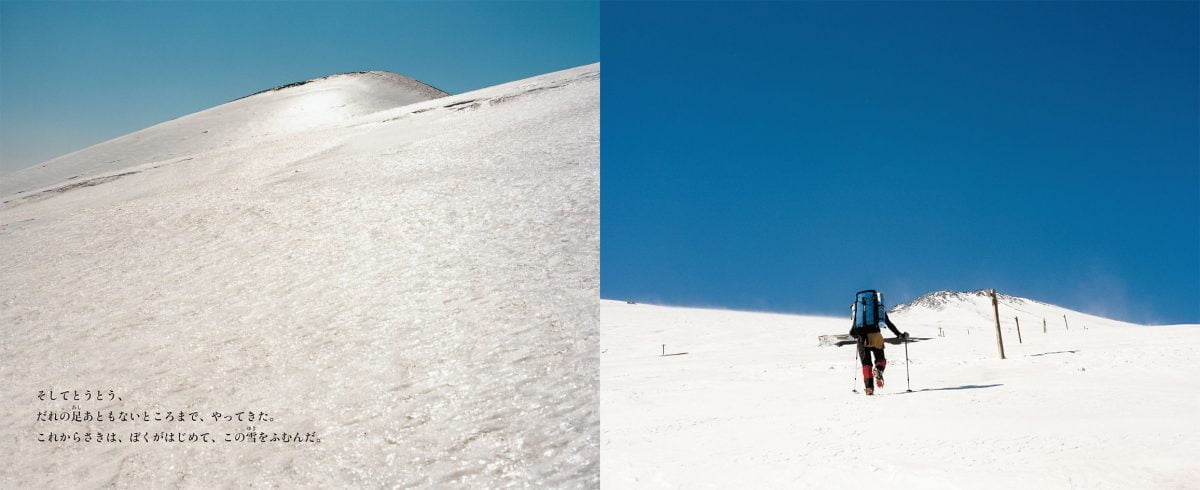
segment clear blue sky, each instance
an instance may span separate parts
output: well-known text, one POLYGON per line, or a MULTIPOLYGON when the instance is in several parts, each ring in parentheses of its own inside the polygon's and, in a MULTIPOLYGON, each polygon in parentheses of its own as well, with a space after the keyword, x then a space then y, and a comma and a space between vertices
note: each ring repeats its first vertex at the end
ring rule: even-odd
POLYGON ((601 15, 604 76, 602 87, 602 297, 650 302, 843 315, 856 290, 876 287, 894 304, 933 290, 992 288, 1118 319, 1142 322, 1200 322, 1200 152, 1197 3, 1038 2, 862 3, 602 4, 601 15))
POLYGON ((378 69, 402 73, 454 94, 600 60, 599 5, 593 2, 196 2, 87 2, 81 3, 4 1, 0 3, 0 173, 30 166, 41 161, 271 87, 340 72, 378 69))

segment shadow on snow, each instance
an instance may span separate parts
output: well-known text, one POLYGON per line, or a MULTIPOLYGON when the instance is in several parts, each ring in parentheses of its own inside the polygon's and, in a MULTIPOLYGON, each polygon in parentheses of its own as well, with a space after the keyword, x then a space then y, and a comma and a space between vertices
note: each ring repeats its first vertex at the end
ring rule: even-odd
POLYGON ((950 390, 978 389, 995 387, 999 386, 1003 386, 1003 384, 989 384, 987 385, 965 385, 954 387, 933 388, 929 388, 917 390, 913 392, 939 391, 950 390))
POLYGON ((1004 384, 988 384, 986 385, 965 385, 954 387, 933 388, 929 388, 910 391, 905 391, 890 393, 885 393, 877 394, 877 396, 883 396, 898 395, 910 393, 915 393, 933 391, 962 390, 971 389, 978 389, 1002 386, 1004 384))
POLYGON ((1029 355, 1029 357, 1049 355, 1056 354, 1070 353, 1071 355, 1079 351, 1077 350, 1067 350, 1065 351, 1058 351, 1041 353, 1037 354, 1033 354, 1029 355))

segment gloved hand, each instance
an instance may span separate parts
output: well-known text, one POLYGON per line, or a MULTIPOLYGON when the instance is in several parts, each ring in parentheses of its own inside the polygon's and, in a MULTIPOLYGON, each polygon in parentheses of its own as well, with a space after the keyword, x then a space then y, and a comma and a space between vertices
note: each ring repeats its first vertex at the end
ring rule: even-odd
POLYGON ((909 333, 907 332, 902 332, 900 338, 903 340, 908 340, 909 337, 909 333))

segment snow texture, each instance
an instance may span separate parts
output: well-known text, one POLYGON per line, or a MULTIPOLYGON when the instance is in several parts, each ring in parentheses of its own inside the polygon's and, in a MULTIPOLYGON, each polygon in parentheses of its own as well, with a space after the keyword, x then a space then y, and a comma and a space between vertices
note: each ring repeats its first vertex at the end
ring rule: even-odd
POLYGON ((159 124, 7 175, 0 179, 0 196, 30 193, 42 187, 86 175, 189 157, 223 148, 255 146, 271 138, 303 131, 346 126, 352 119, 376 112, 445 96, 444 92, 407 77, 389 72, 372 71, 334 75, 266 90, 202 111, 159 124))
POLYGON ((453 96, 398 75, 373 72, 340 75, 270 90, 143 130, 2 178, 0 223, 0 462, 0 488, 131 487, 580 487, 598 486, 598 249, 599 65, 589 65, 453 96), (320 444, 40 443, 38 433, 65 431, 178 431, 239 432, 252 425, 264 432, 317 432, 320 444), (268 411, 276 420, 263 423, 37 423, 38 410, 69 410, 73 404, 87 411, 268 411), (116 390, 120 402, 39 402, 38 390, 116 390))
POLYGON ((1200 470, 1195 461, 1200 442, 1189 422, 1200 409, 1194 381, 1194 347, 1200 339, 1200 325, 1141 326, 1099 318, 1031 300, 1003 295, 999 307, 1007 360, 999 360, 991 299, 979 293, 936 293, 888 315, 901 330, 928 339, 908 344, 912 393, 906 393, 905 346, 887 345, 886 387, 865 397, 854 347, 819 346, 818 336, 848 332, 850 291, 845 318, 834 318, 670 307, 601 301, 602 483, 609 488, 1193 488, 1200 470), (1021 341, 1015 329, 1020 317, 1021 341))

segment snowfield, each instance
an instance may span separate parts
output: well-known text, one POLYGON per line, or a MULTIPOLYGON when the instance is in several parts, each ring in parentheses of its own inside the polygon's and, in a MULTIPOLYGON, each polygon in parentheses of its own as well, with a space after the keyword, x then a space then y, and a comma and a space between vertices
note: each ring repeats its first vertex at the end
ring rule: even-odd
POLYGON ((849 331, 849 293, 846 318, 836 318, 654 306, 604 300, 601 306, 601 435, 603 487, 618 488, 1195 488, 1200 478, 1200 438, 1191 421, 1200 410, 1200 397, 1195 395, 1195 347, 1200 341, 1200 325, 1142 326, 1108 320, 1021 298, 1002 296, 999 307, 1007 360, 999 360, 990 298, 977 293, 940 293, 927 296, 890 314, 900 330, 925 339, 908 345, 912 393, 906 393, 904 345, 887 345, 886 387, 865 397, 853 346, 819 346, 818 336, 849 331), (1020 343, 1014 318, 1021 318, 1020 343))
POLYGON ((345 74, 270 90, 162 124, 0 178, 0 434, 0 488, 153 487, 593 487, 598 485, 598 251, 599 65, 589 65, 453 96, 407 78, 380 72, 345 74), (205 422, 39 421, 39 412, 69 412, 74 407, 87 412, 199 412, 205 422), (316 434, 320 443, 224 442, 227 434, 248 433, 316 434), (129 442, 131 432, 209 433, 221 442, 129 442), (114 391, 120 400, 40 401, 41 391, 114 391), (125 442, 38 442, 58 432, 114 432, 125 442), (268 421, 213 421, 211 413, 269 413, 268 421))
POLYGON ((175 119, 14 172, 0 180, 0 197, 66 181, 77 177, 157 162, 166 162, 227 147, 241 147, 258 144, 273 137, 309 130, 334 128, 348 125, 353 119, 379 111, 446 96, 444 92, 413 79, 389 72, 372 71, 334 75, 267 90, 206 110, 175 119))

